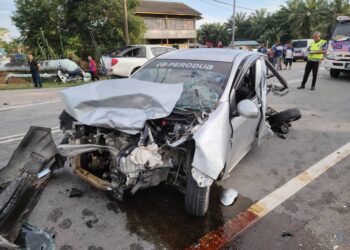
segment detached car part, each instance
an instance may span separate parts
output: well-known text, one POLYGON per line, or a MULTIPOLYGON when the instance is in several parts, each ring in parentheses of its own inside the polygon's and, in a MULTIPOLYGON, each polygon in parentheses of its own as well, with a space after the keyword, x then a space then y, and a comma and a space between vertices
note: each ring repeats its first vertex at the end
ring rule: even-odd
POLYGON ((16 239, 22 224, 38 200, 42 190, 50 173, 49 169, 55 169, 63 162, 59 155, 51 134, 51 129, 38 127, 31 127, 17 148, 6 166, 0 170, 0 234, 6 237, 6 239, 12 242, 16 239))

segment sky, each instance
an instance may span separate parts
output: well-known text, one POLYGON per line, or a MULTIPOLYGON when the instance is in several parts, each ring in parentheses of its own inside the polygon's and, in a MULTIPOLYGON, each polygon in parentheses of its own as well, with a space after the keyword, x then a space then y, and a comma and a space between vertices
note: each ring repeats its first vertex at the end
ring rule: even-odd
MULTIPOLYGON (((232 15, 232 6, 233 0, 218 0, 232 5, 228 5, 220 3, 215 0, 165 0, 167 1, 178 2, 182 2, 186 4, 196 10, 202 13, 203 19, 197 22, 197 27, 204 23, 209 22, 226 22, 228 18, 232 15)), ((257 0, 236 0, 237 11, 241 11, 250 13, 256 9, 265 8, 272 12, 277 10, 285 1, 283 0, 263 0, 265 1, 257 0), (247 9, 240 8, 242 7, 247 9)), ((0 0, 0 27, 4 27, 10 30, 12 37, 19 37, 19 32, 14 25, 11 20, 11 16, 16 8, 13 0, 0 0)))

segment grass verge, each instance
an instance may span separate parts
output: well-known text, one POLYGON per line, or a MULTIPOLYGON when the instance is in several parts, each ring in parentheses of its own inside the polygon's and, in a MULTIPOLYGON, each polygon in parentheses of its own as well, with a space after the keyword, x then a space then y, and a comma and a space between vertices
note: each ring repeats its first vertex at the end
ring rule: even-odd
MULTIPOLYGON (((26 89, 33 89, 34 87, 35 86, 31 83, 26 83, 2 84, 1 82, 0 86, 0 90, 7 90, 26 89)), ((79 81, 79 82, 60 83, 54 82, 43 82, 43 88, 58 88, 71 87, 81 85, 87 83, 87 82, 82 83, 84 82, 79 81)))

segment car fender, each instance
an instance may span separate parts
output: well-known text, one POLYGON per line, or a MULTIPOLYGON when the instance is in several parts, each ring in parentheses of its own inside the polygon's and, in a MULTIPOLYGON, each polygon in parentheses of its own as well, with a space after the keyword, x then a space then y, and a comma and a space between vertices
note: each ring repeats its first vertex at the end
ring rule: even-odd
POLYGON ((116 65, 112 66, 113 75, 115 75, 125 77, 129 77, 131 74, 133 69, 143 66, 148 60, 147 58, 125 58, 121 57, 123 58, 118 58, 118 62, 116 65))

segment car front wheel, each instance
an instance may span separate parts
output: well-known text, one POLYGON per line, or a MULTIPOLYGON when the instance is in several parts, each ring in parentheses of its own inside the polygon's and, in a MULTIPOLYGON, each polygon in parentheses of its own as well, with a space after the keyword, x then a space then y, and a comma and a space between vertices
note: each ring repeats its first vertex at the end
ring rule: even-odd
POLYGON ((185 208, 187 213, 191 215, 200 217, 205 215, 208 209, 209 203, 210 190, 210 186, 204 187, 199 187, 197 183, 194 179, 192 175, 193 174, 189 174, 187 180, 185 198, 185 208))
POLYGON ((338 78, 340 75, 340 71, 339 70, 331 69, 330 72, 330 76, 336 78, 338 78))

